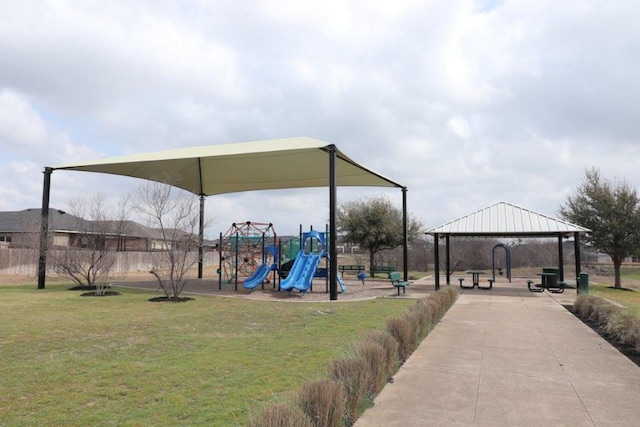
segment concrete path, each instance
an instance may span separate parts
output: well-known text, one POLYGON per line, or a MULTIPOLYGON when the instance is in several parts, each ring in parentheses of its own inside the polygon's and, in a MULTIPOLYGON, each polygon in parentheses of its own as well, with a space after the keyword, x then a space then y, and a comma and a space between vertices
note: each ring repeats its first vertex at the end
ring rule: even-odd
POLYGON ((384 426, 450 426, 454 425, 495 426, 640 426, 640 368, 633 363, 566 310, 562 304, 572 304, 576 290, 567 290, 564 294, 530 293, 524 283, 505 283, 497 283, 491 291, 465 290, 443 319, 423 342, 376 399, 374 405, 356 422, 355 427, 384 426))

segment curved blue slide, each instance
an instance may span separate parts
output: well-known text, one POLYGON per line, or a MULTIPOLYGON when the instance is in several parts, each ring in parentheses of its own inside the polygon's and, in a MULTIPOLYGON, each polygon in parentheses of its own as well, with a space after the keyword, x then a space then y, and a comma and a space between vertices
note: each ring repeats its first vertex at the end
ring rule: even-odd
POLYGON ((254 273, 251 277, 244 280, 243 283, 243 287, 247 289, 253 289, 260 285, 268 276, 273 267, 269 268, 266 264, 262 264, 254 273))
POLYGON ((309 290, 312 284, 313 278, 318 267, 320 260, 323 256, 323 253, 319 253, 317 254, 311 254, 309 255, 306 263, 298 281, 294 284, 294 288, 302 292, 309 290))
POLYGON ((293 289, 295 284, 299 281, 309 256, 308 254, 301 250, 296 257, 293 265, 286 278, 281 282, 280 287, 281 290, 290 291, 293 289))

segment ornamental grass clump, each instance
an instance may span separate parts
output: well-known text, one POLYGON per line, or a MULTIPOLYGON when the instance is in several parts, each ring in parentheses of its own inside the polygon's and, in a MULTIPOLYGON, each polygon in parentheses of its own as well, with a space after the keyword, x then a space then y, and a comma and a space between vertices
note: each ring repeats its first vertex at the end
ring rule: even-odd
POLYGON ((368 387, 371 382, 368 364, 362 357, 349 357, 344 359, 334 360, 331 367, 330 373, 330 377, 334 380, 342 384, 346 393, 345 424, 349 425, 353 424, 360 414, 372 403, 373 395, 369 392, 368 387))
POLYGON ((357 343, 354 347, 354 355, 365 360, 369 374, 369 382, 367 386, 367 392, 373 395, 378 393, 388 381, 389 361, 385 350, 379 342, 368 340, 364 340, 357 343))
POLYGON ((640 342, 640 320, 634 315, 623 310, 617 310, 608 320, 605 325, 605 330, 623 344, 635 345, 636 343, 640 342))
POLYGON ((640 319, 628 312, 623 308, 618 307, 601 298, 595 296, 582 294, 578 296, 574 304, 574 311, 579 318, 595 323, 602 328, 615 340, 621 343, 635 347, 636 351, 640 352, 640 319))
POLYGON ((302 388, 298 396, 298 404, 302 410, 312 422, 315 427, 342 427, 345 413, 345 405, 346 397, 344 388, 342 384, 334 380, 326 379, 323 379, 312 382, 303 384, 302 388))
POLYGON ((417 301, 414 305, 410 306, 407 311, 407 316, 411 318, 416 327, 416 336, 417 340, 423 339, 429 332, 433 326, 435 318, 435 310, 432 304, 428 302, 428 299, 422 299, 417 301))
POLYGON ((602 299, 592 295, 580 294, 576 299, 574 303, 574 310, 576 314, 580 317, 584 319, 589 319, 594 308, 602 299))
POLYGON ((386 377, 385 381, 390 380, 393 375, 397 370, 399 365, 399 345, 397 340, 387 331, 371 331, 365 336, 365 341, 371 341, 376 342, 381 345, 381 346, 385 352, 384 363, 385 363, 386 377))
POLYGON ((391 317, 387 319, 386 328, 390 335, 394 337, 398 343, 399 347, 398 352, 399 358, 402 364, 406 361, 412 352, 416 341, 416 333, 415 324, 405 316, 401 317, 391 317))
POLYGON ((305 413, 299 407, 284 403, 272 403, 274 404, 267 405, 258 415, 251 419, 249 426, 252 427, 288 427, 292 426, 301 427, 314 427, 313 423, 305 413))

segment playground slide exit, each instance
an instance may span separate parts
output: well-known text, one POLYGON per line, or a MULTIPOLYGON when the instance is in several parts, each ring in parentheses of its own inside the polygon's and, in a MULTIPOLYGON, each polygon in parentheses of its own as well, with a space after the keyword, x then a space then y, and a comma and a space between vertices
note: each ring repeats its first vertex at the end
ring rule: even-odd
MULTIPOLYGON (((304 292, 310 289, 314 275, 321 259, 324 255, 324 251, 318 254, 307 254, 303 251, 300 251, 297 256, 287 278, 281 282, 280 289, 286 291, 290 291, 294 289, 304 292)), ((339 276, 338 279, 342 292, 345 292, 346 286, 339 276)))
POLYGON ((244 280, 243 283, 243 287, 246 289, 253 289, 260 285, 267 277, 273 268, 269 268, 266 264, 262 264, 254 273, 251 277, 244 280))

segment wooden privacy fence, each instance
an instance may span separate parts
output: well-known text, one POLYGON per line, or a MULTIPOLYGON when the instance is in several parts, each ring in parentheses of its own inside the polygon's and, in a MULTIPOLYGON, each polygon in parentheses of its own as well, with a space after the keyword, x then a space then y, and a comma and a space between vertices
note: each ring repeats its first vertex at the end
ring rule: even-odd
MULTIPOLYGON (((0 275, 11 275, 36 276, 38 268, 38 250, 30 249, 2 248, 0 251, 0 275)), ((155 252, 115 252, 116 259, 111 270, 111 274, 141 271, 148 271, 161 256, 161 253, 155 252)), ((205 252, 203 256, 203 266, 215 266, 218 261, 217 253, 213 252, 205 252)), ((48 253, 48 258, 52 260, 56 259, 56 256, 63 251, 51 250, 48 253)), ((55 271, 55 266, 53 262, 48 262, 47 267, 47 273, 52 275, 55 271)), ((195 251, 192 255, 196 264, 198 255, 195 251)))

